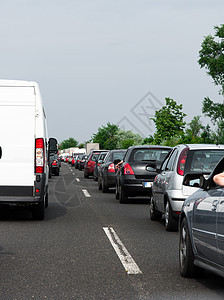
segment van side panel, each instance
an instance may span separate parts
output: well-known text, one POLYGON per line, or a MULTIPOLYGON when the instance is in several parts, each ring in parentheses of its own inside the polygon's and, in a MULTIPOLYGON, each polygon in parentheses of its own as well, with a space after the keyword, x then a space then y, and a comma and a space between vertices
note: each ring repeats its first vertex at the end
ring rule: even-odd
POLYGON ((34 145, 35 137, 35 100, 34 87, 18 87, 14 86, 10 87, 4 86, 0 86, 0 144, 2 151, 2 156, 0 160, 0 187, 18 187, 18 191, 29 190, 29 192, 34 185, 34 152, 35 143, 34 145))

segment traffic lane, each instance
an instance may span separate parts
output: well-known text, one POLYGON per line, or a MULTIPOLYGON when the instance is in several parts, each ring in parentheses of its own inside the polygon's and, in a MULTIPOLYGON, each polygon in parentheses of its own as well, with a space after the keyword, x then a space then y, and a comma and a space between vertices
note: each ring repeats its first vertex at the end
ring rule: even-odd
POLYGON ((101 222, 95 213, 84 199, 79 199, 80 206, 67 207, 68 203, 77 204, 77 202, 73 203, 74 198, 74 194, 79 194, 78 190, 82 189, 82 185, 74 187, 71 195, 67 190, 67 196, 71 199, 67 203, 64 196, 65 190, 62 189, 62 202, 59 196, 55 199, 55 194, 54 186, 59 191, 60 180, 64 180, 69 187, 74 180, 62 172, 62 177, 54 178, 49 182, 49 207, 47 210, 47 215, 45 221, 35 221, 24 219, 3 221, 0 223, 1 231, 5 233, 1 235, 1 268, 2 272, 1 277, 1 282, 4 283, 4 289, 0 289, 0 299, 45 299, 62 299, 66 298, 73 299, 114 299, 126 297, 129 299, 138 299, 138 296, 127 281, 126 274, 121 265, 119 260, 115 259, 113 249, 109 246, 107 238, 104 233, 101 222), (66 213, 59 213, 60 218, 54 216, 55 210, 59 210, 66 208, 66 213))
MULTIPOLYGON (((170 275, 165 278, 163 271, 157 273, 149 267, 159 248, 149 251, 149 244, 145 234, 151 234, 151 240, 157 238, 154 234, 157 227, 158 233, 162 224, 155 222, 152 228, 152 234, 148 232, 148 218, 144 213, 147 206, 134 204, 121 205, 115 200, 115 196, 111 193, 106 195, 96 190, 96 183, 91 180, 83 181, 80 176, 80 183, 76 179, 78 174, 73 173, 66 167, 61 176, 55 177, 49 182, 50 188, 50 203, 45 222, 17 220, 0 223, 2 235, 1 245, 5 245, 2 249, 1 264, 3 272, 2 280, 5 288, 0 295, 2 299, 13 298, 21 299, 34 298, 63 299, 61 298, 80 299, 159 299, 171 295, 177 299, 184 295, 189 295, 189 281, 186 281, 187 288, 183 290, 179 281, 180 288, 176 289, 176 281, 171 279, 174 277, 169 264, 165 266, 165 273, 170 275), (120 238, 144 273, 139 275, 127 275, 108 239, 103 231, 103 227, 109 224, 113 225, 120 238), (90 192, 91 198, 86 199, 82 191, 83 187, 90 192), (59 217, 55 217, 55 211, 60 211, 59 217)), ((209 290, 197 285, 193 279, 196 295, 206 294, 216 298, 216 293, 209 294, 209 290)))
POLYGON ((142 200, 138 205, 138 199, 131 199, 128 204, 121 204, 115 199, 115 195, 113 191, 105 194, 97 190, 97 185, 92 181, 88 181, 90 193, 99 200, 91 203, 96 206, 99 204, 99 208, 93 208, 101 213, 101 219, 114 228, 119 236, 131 253, 140 268, 143 272, 143 277, 138 276, 138 278, 145 278, 142 283, 140 279, 141 286, 145 286, 145 292, 147 295, 149 290, 151 296, 158 297, 193 297, 193 299, 211 299, 211 297, 218 299, 223 298, 224 294, 223 285, 223 279, 208 272, 195 279, 186 279, 181 277, 179 273, 178 251, 179 233, 165 232, 164 221, 158 222, 152 222, 149 218, 149 206, 142 200))

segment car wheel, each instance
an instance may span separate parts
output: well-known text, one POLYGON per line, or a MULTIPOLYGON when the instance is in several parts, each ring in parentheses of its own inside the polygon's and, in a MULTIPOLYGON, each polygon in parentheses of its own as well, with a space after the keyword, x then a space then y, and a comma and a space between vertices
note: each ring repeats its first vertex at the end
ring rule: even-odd
POLYGON ((119 198, 119 192, 118 185, 116 183, 116 188, 115 197, 118 201, 119 198))
POLYGON ((84 178, 89 178, 89 174, 88 176, 85 172, 84 174, 84 178))
POLYGON ((153 196, 151 196, 150 205, 150 218, 152 221, 156 221, 161 219, 162 215, 162 214, 158 212, 155 208, 153 196))
POLYGON ((184 218, 181 223, 180 230, 179 249, 179 259, 180 273, 182 277, 192 277, 195 273, 196 268, 194 265, 194 256, 190 237, 189 232, 187 225, 186 218, 184 218))
POLYGON ((105 182, 103 178, 102 179, 102 191, 103 193, 107 193, 109 190, 109 189, 105 184, 105 182))
POLYGON ((98 190, 102 190, 102 184, 100 179, 98 177, 98 190))
POLYGON ((98 178, 94 175, 93 177, 94 181, 98 181, 98 178))
POLYGON ((171 207, 169 201, 167 201, 165 209, 165 223, 166 231, 178 231, 178 220, 173 217, 173 212, 171 207))
POLYGON ((55 175, 58 176, 59 176, 59 168, 57 168, 55 172, 55 175))
POLYGON ((127 203, 128 199, 128 198, 124 192, 122 188, 120 188, 119 195, 119 199, 120 201, 118 202, 123 203, 127 203))

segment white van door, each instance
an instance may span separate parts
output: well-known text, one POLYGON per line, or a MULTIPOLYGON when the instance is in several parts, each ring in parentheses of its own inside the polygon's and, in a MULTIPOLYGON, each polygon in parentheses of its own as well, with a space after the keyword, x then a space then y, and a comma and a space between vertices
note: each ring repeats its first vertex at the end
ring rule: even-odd
POLYGON ((35 94, 34 87, 18 87, 0 86, 0 144, 2 155, 0 161, 0 186, 34 186, 34 158, 35 136, 35 94))

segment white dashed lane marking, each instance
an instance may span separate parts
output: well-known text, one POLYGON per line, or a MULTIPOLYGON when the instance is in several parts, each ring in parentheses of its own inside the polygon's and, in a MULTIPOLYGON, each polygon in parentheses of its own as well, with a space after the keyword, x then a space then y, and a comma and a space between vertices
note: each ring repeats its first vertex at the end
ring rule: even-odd
POLYGON ((83 189, 82 188, 83 194, 84 192, 85 197, 91 197, 91 196, 88 192, 87 190, 83 189))
POLYGON ((142 272, 139 268, 138 266, 121 241, 112 227, 103 227, 103 229, 105 232, 115 251, 124 267, 128 275, 129 274, 142 274, 142 272))

